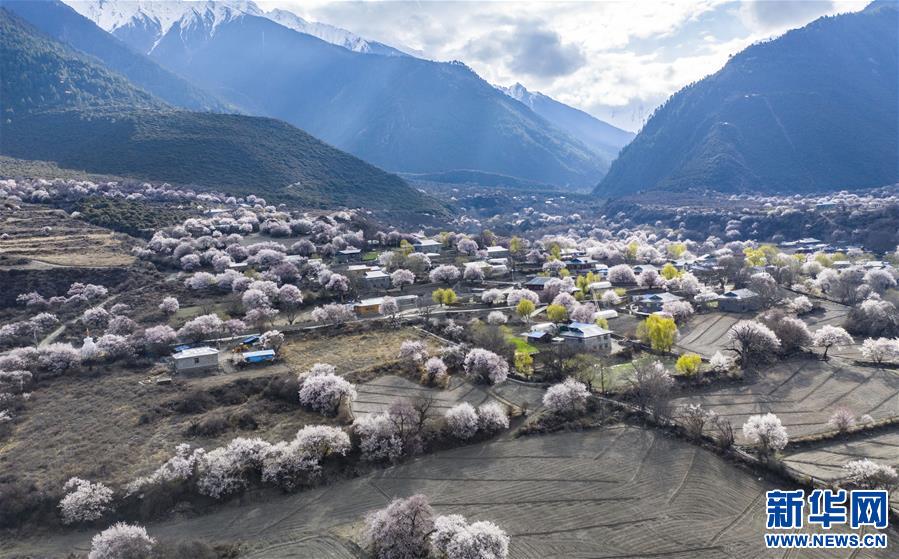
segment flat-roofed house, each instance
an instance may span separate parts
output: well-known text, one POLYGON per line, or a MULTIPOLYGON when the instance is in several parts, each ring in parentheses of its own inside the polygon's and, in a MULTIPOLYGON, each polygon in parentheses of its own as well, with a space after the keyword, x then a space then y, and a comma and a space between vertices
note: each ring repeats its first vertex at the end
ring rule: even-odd
POLYGON ((349 247, 336 253, 336 258, 337 262, 343 263, 352 262, 358 262, 362 260, 362 250, 354 247, 349 247))
POLYGON ((219 351, 213 347, 204 346, 199 347, 184 349, 172 355, 175 372, 198 372, 218 369, 218 357, 219 351))
POLYGON ((415 252, 430 253, 440 253, 443 244, 438 241, 430 239, 420 239, 413 243, 413 248, 415 252))
POLYGON ((373 270, 365 273, 364 279, 366 287, 369 289, 389 289, 391 285, 391 276, 383 271, 381 270, 373 270))
POLYGON ((492 258, 504 258, 509 256, 509 249, 505 247, 499 246, 490 246, 486 248, 487 257, 492 258))

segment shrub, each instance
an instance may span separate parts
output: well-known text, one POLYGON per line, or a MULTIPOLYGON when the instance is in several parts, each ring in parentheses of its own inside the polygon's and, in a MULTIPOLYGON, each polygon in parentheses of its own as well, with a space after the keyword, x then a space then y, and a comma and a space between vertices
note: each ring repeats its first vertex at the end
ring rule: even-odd
POLYGON ((696 354, 682 354, 677 360, 675 366, 675 370, 683 375, 691 377, 697 374, 699 371, 702 361, 700 356, 696 354))
POLYGON ((848 407, 841 406, 836 408, 828 422, 828 426, 839 431, 840 433, 844 433, 854 427, 856 423, 855 415, 848 407))

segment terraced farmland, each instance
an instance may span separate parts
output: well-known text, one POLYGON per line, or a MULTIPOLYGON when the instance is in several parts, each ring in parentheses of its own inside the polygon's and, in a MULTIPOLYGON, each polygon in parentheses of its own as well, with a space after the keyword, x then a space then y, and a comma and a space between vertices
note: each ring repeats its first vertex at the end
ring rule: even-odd
POLYGON ((779 416, 791 437, 829 431, 826 423, 837 406, 846 406, 858 416, 869 414, 876 420, 899 415, 899 376, 892 372, 869 367, 852 366, 842 360, 827 362, 805 359, 778 363, 762 371, 756 381, 750 384, 713 387, 692 395, 676 399, 673 404, 700 403, 705 407, 729 418, 738 430, 749 415, 771 412, 779 416))
POLYGON ((696 353, 706 358, 710 358, 716 351, 722 351, 728 344, 727 333, 733 325, 740 320, 751 318, 751 315, 744 315, 715 312, 717 313, 704 314, 696 316, 680 329, 680 335, 675 345, 684 352, 696 353))
POLYGON ((467 402, 476 407, 493 399, 519 406, 526 403, 531 410, 538 405, 543 395, 542 389, 509 383, 491 387, 472 385, 457 377, 453 378, 450 388, 443 390, 424 387, 402 377, 387 375, 364 384, 357 385, 358 398, 353 403, 354 414, 358 417, 365 415, 384 412, 396 401, 402 399, 413 399, 419 397, 432 397, 434 401, 433 410, 440 415, 451 407, 461 402, 467 402))
MULTIPOLYGON (((208 516, 178 519, 147 526, 152 536, 170 540, 193 538, 219 542, 243 541, 246 558, 348 558, 361 556, 355 542, 363 515, 394 497, 426 492, 438 514, 459 513, 474 519, 492 519, 513 537, 509 556, 518 559, 660 557, 783 557, 783 552, 769 553, 761 546, 764 527, 764 492, 774 486, 729 464, 705 450, 639 428, 618 426, 602 430, 500 441, 445 451, 360 478, 290 496, 267 495, 222 507, 208 516)), ((1 552, 57 555, 87 548, 92 530, 28 541, 0 543, 1 552)), ((849 557, 849 553, 816 553, 815 557, 849 557)), ((860 559, 879 556, 862 552, 853 556, 860 559)))
POLYGON ((837 480, 844 476, 841 466, 851 461, 865 458, 899 467, 899 429, 893 432, 881 433, 861 437, 857 436, 850 440, 832 440, 818 444, 811 448, 806 448, 785 454, 784 461, 789 465, 805 474, 826 480, 837 480))

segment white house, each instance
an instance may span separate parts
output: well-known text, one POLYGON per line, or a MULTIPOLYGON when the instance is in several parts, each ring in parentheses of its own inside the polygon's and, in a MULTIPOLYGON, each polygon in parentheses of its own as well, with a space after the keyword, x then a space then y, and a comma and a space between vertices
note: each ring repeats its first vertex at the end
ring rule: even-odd
POLYGON ((189 348, 176 353, 172 356, 175 372, 195 372, 218 369, 218 349, 206 346, 202 347, 189 348))

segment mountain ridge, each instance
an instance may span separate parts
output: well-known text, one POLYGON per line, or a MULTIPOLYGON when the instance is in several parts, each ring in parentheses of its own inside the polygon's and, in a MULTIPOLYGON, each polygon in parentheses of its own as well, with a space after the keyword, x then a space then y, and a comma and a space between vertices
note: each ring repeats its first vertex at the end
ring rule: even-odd
POLYGON ((643 191, 705 189, 727 192, 812 192, 881 186, 899 181, 897 114, 897 34, 899 11, 894 3, 874 4, 861 12, 825 17, 769 41, 753 45, 736 55, 718 72, 680 90, 656 111, 636 137, 623 151, 593 192, 603 196, 619 196, 643 191))
POLYGON ((582 188, 590 188, 604 175, 609 163, 596 156, 595 151, 516 100, 501 93, 462 63, 432 61, 410 56, 388 56, 350 51, 253 13, 230 11, 210 1, 197 6, 218 6, 218 11, 201 18, 176 19, 154 46, 149 55, 162 66, 179 75, 190 76, 194 83, 246 112, 286 120, 337 147, 392 172, 441 172, 457 169, 473 169, 542 182, 582 188))
POLYGON ((175 109, 102 66, 99 61, 45 35, 7 9, 0 6, 0 69, 3 75, 0 108, 4 117, 0 122, 0 152, 21 159, 51 161, 68 168, 221 190, 238 194, 256 193, 272 200, 321 207, 348 206, 421 212, 442 211, 438 202, 418 192, 401 179, 322 142, 303 131, 275 119, 175 109))

